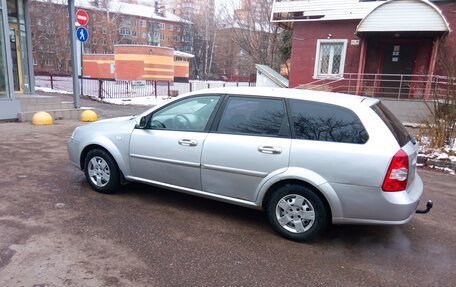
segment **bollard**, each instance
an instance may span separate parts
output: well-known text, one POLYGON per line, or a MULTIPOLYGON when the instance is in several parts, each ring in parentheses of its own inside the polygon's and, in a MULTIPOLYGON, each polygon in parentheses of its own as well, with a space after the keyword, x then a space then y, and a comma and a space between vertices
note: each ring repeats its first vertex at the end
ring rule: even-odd
POLYGON ((97 114, 92 110, 86 110, 82 112, 80 116, 80 121, 85 122, 93 122, 97 120, 97 114))
POLYGON ((38 112, 34 114, 32 118, 32 124, 37 125, 51 125, 53 124, 53 120, 50 114, 46 112, 38 112))

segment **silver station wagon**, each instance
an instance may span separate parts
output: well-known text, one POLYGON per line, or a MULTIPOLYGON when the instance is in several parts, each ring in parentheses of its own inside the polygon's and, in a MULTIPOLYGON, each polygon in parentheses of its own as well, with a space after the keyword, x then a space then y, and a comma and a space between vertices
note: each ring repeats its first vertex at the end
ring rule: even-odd
POLYGON ((72 163, 84 171, 86 179, 94 190, 104 193, 112 193, 124 183, 135 181, 248 207, 264 210, 273 229, 286 238, 299 241, 308 241, 315 238, 330 224, 403 224, 409 221, 416 210, 423 191, 423 183, 416 171, 418 145, 392 113, 378 99, 332 93, 291 89, 256 88, 224 88, 194 92, 178 97, 174 101, 153 108, 137 116, 104 120, 76 128, 68 142, 69 157, 72 163))

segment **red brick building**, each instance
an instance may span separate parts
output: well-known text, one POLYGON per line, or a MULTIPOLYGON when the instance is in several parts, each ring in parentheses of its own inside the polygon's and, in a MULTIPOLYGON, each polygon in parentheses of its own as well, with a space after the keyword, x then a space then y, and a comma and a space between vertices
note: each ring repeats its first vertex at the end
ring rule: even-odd
POLYGON ((429 97, 429 86, 418 79, 428 78, 436 74, 436 63, 439 51, 439 45, 443 43, 456 43, 456 36, 452 30, 456 25, 456 1, 397 0, 381 1, 370 1, 348 0, 332 1, 318 0, 308 1, 275 1, 273 5, 272 21, 284 27, 293 29, 293 37, 291 63, 290 88, 305 84, 316 85, 324 83, 337 92, 337 86, 351 86, 351 93, 372 95, 377 92, 386 97, 429 97), (411 84, 421 82, 421 90, 411 84))

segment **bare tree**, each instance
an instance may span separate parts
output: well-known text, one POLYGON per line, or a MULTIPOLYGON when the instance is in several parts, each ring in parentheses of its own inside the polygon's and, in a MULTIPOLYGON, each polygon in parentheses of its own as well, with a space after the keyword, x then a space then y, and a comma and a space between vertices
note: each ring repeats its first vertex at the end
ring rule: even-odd
POLYGON ((66 50, 69 45, 68 28, 68 11, 66 7, 67 1, 63 0, 56 0, 52 1, 33 1, 30 11, 32 22, 33 31, 32 38, 32 46, 35 53, 35 61, 37 65, 36 72, 51 72, 61 74, 69 74, 70 68, 69 62, 71 57, 66 50))
MULTIPOLYGON (((71 72, 69 42, 69 30, 67 0, 50 0, 48 1, 32 1, 30 10, 32 23, 32 42, 35 61, 37 65, 36 70, 38 73, 43 72, 69 75, 71 72)), ((86 52, 93 53, 112 53, 112 43, 117 41, 117 24, 119 15, 114 13, 110 13, 108 9, 109 0, 99 0, 89 12, 91 19, 87 27, 89 29, 90 37, 89 41, 84 44, 86 52)))
POLYGON ((441 76, 435 79, 431 101, 425 101, 429 111, 430 115, 424 123, 425 129, 424 133, 429 137, 431 147, 438 148, 442 148, 446 145, 453 145, 456 137, 456 53, 450 43, 441 41, 440 46, 439 55, 437 63, 437 71, 441 76))
POLYGON ((203 15, 196 16, 189 20, 193 23, 192 26, 193 53, 196 55, 194 60, 195 64, 195 76, 206 80, 212 77, 212 67, 214 50, 214 46, 217 35, 217 30, 215 16, 210 13, 203 13, 203 15))
POLYGON ((251 1, 246 1, 241 9, 237 9, 236 5, 233 1, 230 7, 227 8, 235 13, 226 12, 225 24, 232 29, 231 38, 232 42, 239 47, 252 58, 253 62, 257 64, 264 64, 278 70, 282 61, 280 52, 282 39, 282 29, 278 26, 270 23, 270 15, 272 7, 272 1, 266 0, 257 6, 253 5, 251 1))

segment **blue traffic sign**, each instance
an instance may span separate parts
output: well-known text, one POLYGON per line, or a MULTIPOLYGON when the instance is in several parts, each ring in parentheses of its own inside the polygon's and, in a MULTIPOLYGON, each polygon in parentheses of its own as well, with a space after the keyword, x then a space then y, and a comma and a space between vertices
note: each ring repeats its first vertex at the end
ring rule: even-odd
POLYGON ((87 41, 89 37, 88 30, 84 27, 79 27, 76 32, 76 35, 79 41, 81 42, 85 42, 87 41))

